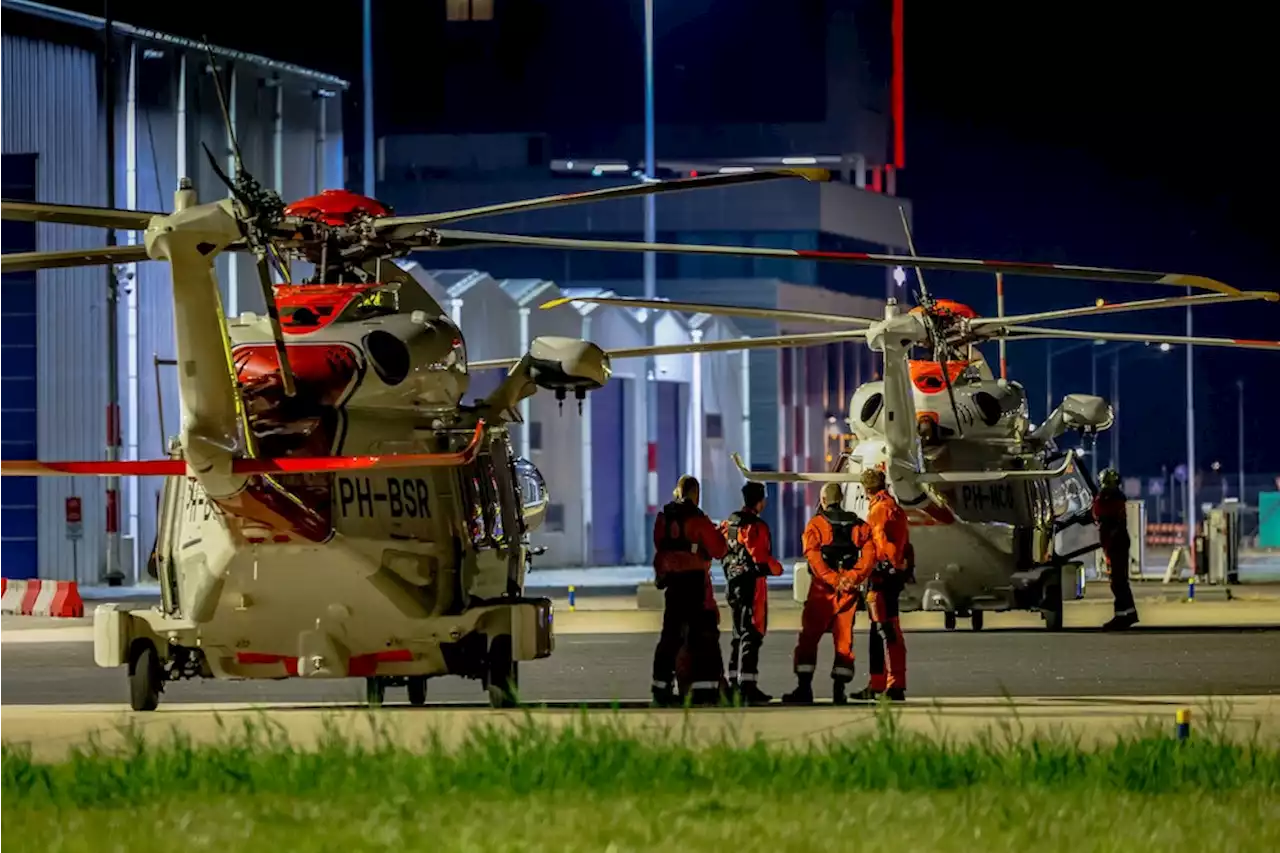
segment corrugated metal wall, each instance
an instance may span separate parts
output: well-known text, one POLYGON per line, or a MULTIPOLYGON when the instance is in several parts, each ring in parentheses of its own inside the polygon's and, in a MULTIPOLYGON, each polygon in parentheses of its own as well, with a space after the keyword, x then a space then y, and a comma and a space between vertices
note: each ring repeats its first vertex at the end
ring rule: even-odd
MULTIPOLYGON (((1 54, 3 77, 3 153, 37 153, 36 193, 37 199, 87 205, 105 204, 106 166, 102 141, 90 148, 85 142, 105 139, 98 107, 96 58, 85 50, 4 35, 1 54)), ((106 390, 106 270, 102 268, 39 271, 37 303, 39 341, 37 411, 40 454, 47 459, 101 459, 104 455, 106 390)), ((84 538, 79 548, 80 576, 100 573, 105 511, 103 482, 93 478, 41 478, 39 488, 38 532, 41 577, 64 579, 74 578, 71 544, 65 539, 64 500, 73 493, 83 498, 84 538)), ((105 236, 95 229, 43 224, 36 231, 39 251, 101 246, 105 236)))
MULTIPOLYGON (((227 171, 227 140, 207 57, 170 45, 122 39, 118 40, 116 88, 116 206, 127 207, 131 193, 138 209, 170 210, 182 162, 204 202, 227 194, 208 163, 200 143, 207 144, 227 171), (180 80, 185 82, 186 146, 179 151, 180 80), (135 119, 130 122, 129 79, 132 62, 136 83, 135 119)), ((98 56, 87 50, 7 35, 3 39, 3 153, 37 153, 37 200, 88 205, 107 204, 104 134, 98 90, 98 56)), ((39 272, 39 452, 42 459, 104 459, 106 392, 106 269, 87 268, 39 272)), ((286 202, 343 184, 341 97, 316 98, 317 83, 285 74, 282 146, 273 142, 277 100, 273 71, 242 63, 235 67, 235 121, 247 167, 265 184, 281 189, 286 202), (323 143, 316 134, 322 109, 326 119, 323 143)), ((164 453, 153 356, 173 357, 172 288, 167 266, 144 262, 121 292, 119 332, 122 424, 125 458, 156 458, 164 453)), ((43 478, 39 484, 40 576, 96 583, 104 560, 105 481, 91 478, 43 478), (83 498, 84 538, 80 545, 78 571, 72 567, 71 548, 64 535, 64 499, 75 493, 83 498)), ((143 562, 153 540, 159 480, 122 481, 121 531, 136 536, 135 550, 143 562)), ((251 262, 241 260, 235 297, 229 290, 229 259, 218 263, 228 309, 261 311, 262 300, 251 262)), ((97 229, 40 224, 37 239, 40 250, 104 245, 105 233, 97 229)), ((160 368, 165 433, 175 435, 180 427, 173 368, 160 368)), ((133 578, 134 554, 121 555, 125 576, 133 578)), ((221 63, 224 80, 230 79, 231 66, 221 63)))

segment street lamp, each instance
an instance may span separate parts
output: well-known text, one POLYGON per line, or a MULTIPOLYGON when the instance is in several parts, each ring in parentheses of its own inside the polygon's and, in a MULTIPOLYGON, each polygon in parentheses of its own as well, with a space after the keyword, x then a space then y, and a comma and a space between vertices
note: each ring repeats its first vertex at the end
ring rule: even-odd
POLYGON ((1087 341, 1082 343, 1070 345, 1060 349, 1055 349, 1052 341, 1048 345, 1048 355, 1046 359, 1046 410, 1045 419, 1047 420, 1054 408, 1053 389, 1053 359, 1057 356, 1066 354, 1096 344, 1092 341, 1087 341))
MULTIPOLYGON (((1112 357, 1111 382, 1111 397, 1110 401, 1116 422, 1112 427, 1110 439, 1110 454, 1109 465, 1119 471, 1120 447, 1119 418, 1120 406, 1119 355, 1126 350, 1136 346, 1151 347, 1150 342, 1129 342, 1102 352, 1101 357, 1112 357)), ((1162 354, 1171 350, 1171 345, 1166 342, 1160 344, 1156 349, 1162 354)), ((1095 348, 1093 352, 1096 361, 1099 351, 1095 348)))

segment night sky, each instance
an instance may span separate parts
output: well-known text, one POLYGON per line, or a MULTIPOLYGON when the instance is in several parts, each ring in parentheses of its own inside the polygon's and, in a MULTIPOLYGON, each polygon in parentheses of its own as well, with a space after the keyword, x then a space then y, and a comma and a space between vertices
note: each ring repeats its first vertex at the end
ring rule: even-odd
MULTIPOLYGON (((1267 198, 1278 193, 1270 90, 1274 61, 1263 9, 1218 15, 1203 5, 1160 4, 1158 16, 1116 15, 1114 3, 943 3, 914 0, 906 4, 906 164, 898 191, 915 202, 916 242, 921 254, 1057 261, 1203 274, 1245 289, 1280 289, 1267 198)), ((192 7, 135 0, 110 4, 120 20, 277 57, 344 76, 354 84, 346 105, 348 128, 359 129, 360 3, 349 0, 314 3, 302 38, 289 26, 301 5, 226 2, 206 21, 192 7)), ((1236 379, 1245 381, 1249 470, 1280 473, 1280 445, 1263 441, 1270 376, 1280 367, 1280 354, 1200 348, 1196 352, 1197 459, 1203 468, 1216 459, 1233 472, 1237 453, 1236 379)), ((1131 348, 1121 358, 1122 458, 1129 473, 1148 475, 1185 460, 1185 354, 1180 350, 1153 356, 1131 348)), ((1006 311, 1021 312, 1179 293, 1173 289, 1009 277, 1006 281, 1006 311)), ((1200 308, 1195 333, 1240 338, 1280 338, 1280 304, 1200 308)), ((1010 376, 1027 384, 1034 418, 1043 417, 1045 342, 1010 344, 1010 376)), ((958 274, 932 273, 926 279, 934 293, 960 299, 984 314, 995 314, 994 282, 958 274)), ((1074 322, 1075 328, 1184 334, 1185 313, 1176 310, 1074 322)), ((1089 357, 1055 359, 1055 394, 1089 390, 1089 357)), ((401 59, 401 71, 441 65, 428 46, 401 59)), ((53 4, 101 15, 101 1, 59 0, 53 4)), ((436 86, 428 73, 405 73, 417 93, 436 86)), ((726 60, 682 73, 733 73, 726 60)), ((386 76, 377 77, 379 98, 401 96, 386 76)), ((1110 359, 1100 362, 1099 392, 1109 395, 1110 359)), ((348 154, 358 158, 358 135, 348 134, 348 154)), ((725 15, 724 40, 732 45, 734 22, 725 15)), ((403 29, 428 34, 432 27, 404 21, 403 29)))

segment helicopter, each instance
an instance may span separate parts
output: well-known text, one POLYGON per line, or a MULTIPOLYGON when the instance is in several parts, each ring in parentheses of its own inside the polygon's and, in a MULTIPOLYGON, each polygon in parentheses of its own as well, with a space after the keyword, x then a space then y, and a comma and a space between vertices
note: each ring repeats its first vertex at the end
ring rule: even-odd
MULTIPOLYGON (((1212 293, 1096 305, 985 319, 967 305, 931 296, 917 264, 918 305, 906 312, 891 298, 880 320, 828 314, 622 297, 565 297, 543 304, 544 310, 579 302, 862 328, 846 331, 846 338, 861 338, 883 358, 883 379, 865 383, 852 394, 846 419, 853 442, 827 472, 756 471, 736 453, 731 457, 744 479, 762 482, 844 483, 844 508, 865 518, 869 504, 858 478, 871 467, 885 471, 889 489, 907 513, 916 567, 900 601, 903 610, 943 611, 945 628, 955 630, 958 617, 969 616, 974 630, 982 629, 985 611, 1031 610, 1039 613, 1049 631, 1062 630, 1065 595, 1081 595, 1079 558, 1101 547, 1090 510, 1098 485, 1078 452, 1059 448, 1057 441, 1070 431, 1091 438, 1114 425, 1114 411, 1103 398, 1072 393, 1039 425, 1031 423, 1026 392, 1019 382, 996 378, 976 346, 988 341, 1072 338, 1277 350, 1280 342, 1086 331, 1045 327, 1032 324, 1115 313, 1237 302, 1280 300, 1280 293, 1237 290, 1206 279, 1146 274, 1150 283, 1205 288, 1212 293)), ((810 576, 804 563, 795 566, 799 599, 810 576)), ((910 251, 916 251, 903 215, 910 251)))

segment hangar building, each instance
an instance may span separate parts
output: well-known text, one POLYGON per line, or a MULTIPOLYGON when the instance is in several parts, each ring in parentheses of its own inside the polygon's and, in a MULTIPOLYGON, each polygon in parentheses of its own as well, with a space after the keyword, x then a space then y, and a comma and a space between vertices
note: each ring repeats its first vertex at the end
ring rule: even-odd
MULTIPOLYGON (((3 197, 38 201, 168 211, 180 176, 190 176, 203 200, 225 195, 201 148, 206 144, 230 174, 230 149, 205 46, 181 38, 114 22, 108 37, 104 20, 23 0, 3 0, 3 197), (113 110, 108 123, 103 83, 103 36, 109 38, 113 110), (115 163, 107 162, 107 126, 114 135, 115 163), (114 183, 114 199, 108 199, 108 173, 114 183)), ((167 265, 141 264, 115 270, 119 284, 118 312, 108 318, 111 268, 88 267, 3 276, 3 453, 5 459, 103 459, 117 435, 121 459, 156 458, 165 454, 165 432, 175 434, 179 421, 175 380, 153 362, 173 356, 172 296, 167 265), (112 417, 108 388, 108 325, 114 320, 117 330, 118 417, 112 417)), ((104 574, 109 541, 118 537, 119 566, 126 582, 137 580, 152 540, 160 481, 124 479, 116 500, 109 479, 59 478, 3 478, 3 573, 6 578, 38 577, 96 583, 104 574), (80 498, 83 538, 72 538, 65 520, 66 500, 80 498)), ((307 69, 214 46, 213 52, 229 94, 231 117, 249 170, 289 200, 343 184, 342 96, 346 81, 307 69)), ((103 246, 107 236, 104 230, 72 226, 4 222, 5 252, 103 246)), ((218 269, 229 314, 263 308, 251 259, 223 258, 218 269)), ((140 234, 121 233, 120 244, 142 239, 140 234)))

